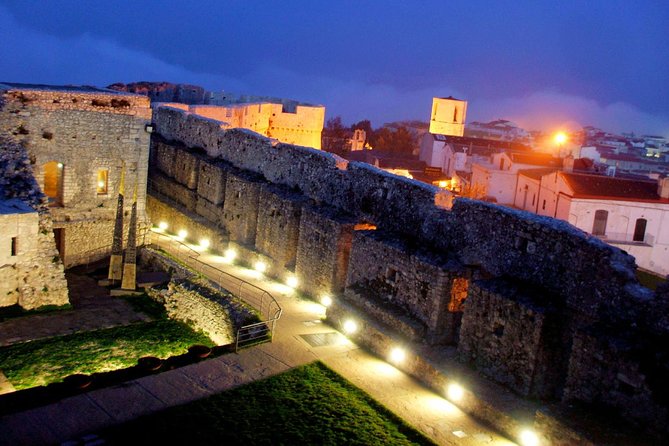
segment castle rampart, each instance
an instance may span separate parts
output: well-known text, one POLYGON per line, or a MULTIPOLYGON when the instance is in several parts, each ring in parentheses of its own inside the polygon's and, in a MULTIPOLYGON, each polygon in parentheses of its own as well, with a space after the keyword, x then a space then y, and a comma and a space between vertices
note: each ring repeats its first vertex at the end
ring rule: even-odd
POLYGON ((619 356, 611 352, 616 339, 666 339, 668 331, 666 312, 668 297, 666 290, 655 293, 637 284, 633 257, 562 222, 482 202, 453 198, 438 188, 391 175, 365 164, 345 161, 333 155, 308 148, 279 144, 246 130, 224 130, 217 122, 171 108, 159 108, 153 113, 158 136, 153 141, 153 178, 160 180, 162 193, 178 200, 186 207, 176 212, 156 200, 162 218, 173 218, 188 224, 183 213, 206 218, 191 239, 219 232, 211 246, 220 251, 230 246, 240 247, 241 259, 249 263, 260 257, 270 265, 269 274, 279 278, 295 273, 303 290, 316 297, 332 292, 404 339, 432 344, 433 348, 456 349, 460 359, 521 395, 557 401, 577 401, 614 408, 631 419, 660 430, 667 419, 660 381, 646 372, 651 369, 666 377, 669 372, 662 359, 667 352, 660 341, 647 351, 639 347, 619 356), (636 407, 638 401, 655 401, 653 411, 636 407), (597 337, 585 335, 598 326, 597 337))

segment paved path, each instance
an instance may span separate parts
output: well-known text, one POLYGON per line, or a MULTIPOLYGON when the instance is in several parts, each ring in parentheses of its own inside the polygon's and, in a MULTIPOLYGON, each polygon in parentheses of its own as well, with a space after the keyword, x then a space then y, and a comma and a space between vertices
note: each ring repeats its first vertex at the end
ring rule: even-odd
POLYGON ((86 276, 68 273, 67 278, 70 291, 70 299, 73 309, 53 313, 37 314, 20 318, 10 319, 0 323, 0 346, 80 332, 131 324, 151 319, 145 315, 137 312, 124 300, 110 297, 108 289, 98 286, 96 280, 86 276))
POLYGON ((220 257, 202 255, 200 259, 265 288, 277 298, 284 311, 279 321, 273 342, 171 371, 146 377, 117 386, 98 390, 66 399, 51 405, 0 418, 0 445, 50 444, 79 439, 85 434, 165 408, 190 401, 262 378, 283 372, 293 367, 319 359, 440 444, 449 445, 508 445, 513 444, 473 419, 405 374, 361 349, 320 321, 325 311, 321 305, 293 297, 290 288, 254 275, 251 271, 221 263, 220 257), (306 340, 304 336, 330 333, 335 342, 328 345, 316 346, 306 340))

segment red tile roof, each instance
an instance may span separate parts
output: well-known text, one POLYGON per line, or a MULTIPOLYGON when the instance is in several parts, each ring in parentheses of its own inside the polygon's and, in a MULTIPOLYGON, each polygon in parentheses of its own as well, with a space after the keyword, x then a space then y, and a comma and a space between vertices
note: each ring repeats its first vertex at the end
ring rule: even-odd
POLYGON ((514 163, 523 164, 542 166, 549 167, 562 167, 562 159, 556 158, 549 154, 539 153, 511 153, 509 155, 514 163))
POLYGON ((554 172, 559 169, 548 167, 550 168, 520 169, 522 170, 517 170, 519 174, 530 178, 536 180, 541 180, 542 176, 550 174, 554 172))
POLYGON ((604 176, 579 174, 562 172, 560 173, 573 192, 573 198, 582 198, 612 200, 627 201, 636 201, 666 203, 669 204, 669 199, 661 199, 657 193, 659 188, 656 181, 644 181, 627 179, 604 176))

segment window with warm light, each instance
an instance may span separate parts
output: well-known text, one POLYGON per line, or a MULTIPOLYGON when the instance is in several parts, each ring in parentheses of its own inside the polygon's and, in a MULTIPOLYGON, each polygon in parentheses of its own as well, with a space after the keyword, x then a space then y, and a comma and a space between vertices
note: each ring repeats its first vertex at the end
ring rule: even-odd
POLYGON ((97 171, 96 190, 98 195, 108 194, 108 169, 100 169, 97 171))

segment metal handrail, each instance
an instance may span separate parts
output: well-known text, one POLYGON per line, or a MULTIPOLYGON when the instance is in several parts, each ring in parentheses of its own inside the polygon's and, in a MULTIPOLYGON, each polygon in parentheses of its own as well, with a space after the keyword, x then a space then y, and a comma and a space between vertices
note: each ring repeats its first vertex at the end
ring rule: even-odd
MULTIPOLYGON (((261 321, 256 323, 243 326, 237 330, 236 343, 236 350, 238 349, 242 332, 252 332, 255 328, 266 327, 262 334, 248 339, 265 339, 269 333, 269 341, 271 342, 275 329, 276 321, 282 316, 282 308, 273 296, 265 290, 247 281, 200 260, 200 253, 181 241, 168 234, 152 231, 152 234, 176 243, 178 247, 176 257, 183 262, 205 276, 216 285, 231 292, 237 291, 236 295, 254 308, 259 311, 261 321), (190 254, 180 257, 179 253, 188 253, 190 250, 190 254)), ((170 243, 165 246, 159 245, 170 252, 170 243)))

